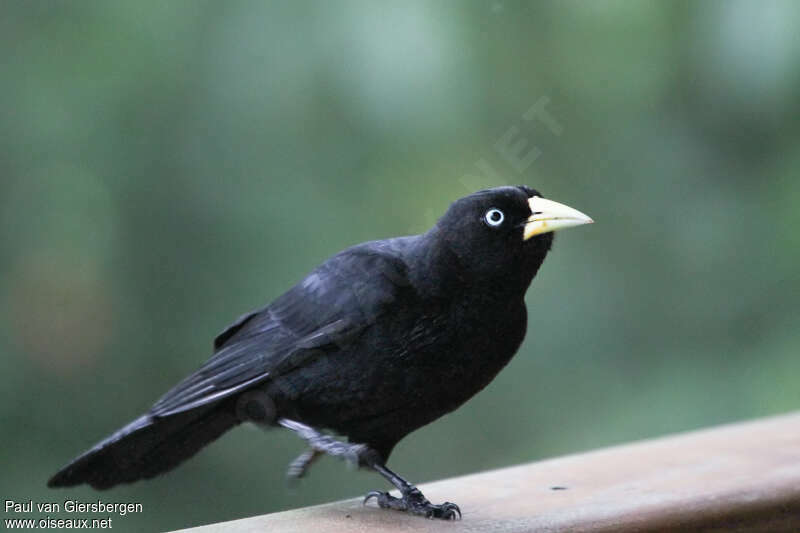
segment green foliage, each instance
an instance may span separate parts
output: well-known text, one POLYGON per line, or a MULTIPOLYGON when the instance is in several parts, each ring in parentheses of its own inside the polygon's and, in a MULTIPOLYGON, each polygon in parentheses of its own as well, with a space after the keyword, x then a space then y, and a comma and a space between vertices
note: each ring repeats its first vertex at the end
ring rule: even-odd
POLYGON ((323 459, 296 491, 284 487, 283 471, 302 444, 283 432, 237 429, 167 477, 100 494, 85 489, 48 491, 45 479, 68 459, 134 417, 210 354, 212 336, 239 314, 274 298, 327 256, 360 241, 422 231, 454 200, 477 186, 522 182, 593 216, 596 225, 561 234, 529 294, 530 335, 519 355, 489 388, 459 411, 401 442, 390 464, 412 480, 422 481, 792 409, 799 407, 800 181, 800 99, 799 5, 792 2, 406 2, 380 6, 370 2, 4 2, 0 10, 0 255, 1 493, 4 499, 47 501, 73 499, 143 502, 144 513, 115 520, 116 531, 165 530, 356 496, 383 484, 378 477, 323 459), (520 156, 531 154, 527 165, 503 156, 496 146, 506 134, 520 156), (525 112, 544 101, 551 120, 525 118, 525 112))

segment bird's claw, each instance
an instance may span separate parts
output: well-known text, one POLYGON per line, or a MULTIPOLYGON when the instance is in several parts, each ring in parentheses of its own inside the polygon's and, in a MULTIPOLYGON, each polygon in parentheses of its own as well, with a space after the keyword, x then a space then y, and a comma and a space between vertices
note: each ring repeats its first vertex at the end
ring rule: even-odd
MULTIPOLYGON (((372 491, 368 493, 367 493, 364 498, 362 502, 362 505, 366 505, 370 499, 375 498, 376 498, 377 501, 382 495, 384 495, 388 493, 377 491, 372 491)), ((379 505, 380 507, 380 502, 379 505)))
POLYGON ((391 496, 388 492, 374 491, 368 492, 363 501, 364 506, 370 499, 375 498, 379 507, 384 508, 402 511, 432 519, 455 520, 461 519, 461 512, 459 506, 453 503, 448 502, 438 505, 430 503, 418 489, 414 488, 403 494, 402 498, 398 498, 391 496))

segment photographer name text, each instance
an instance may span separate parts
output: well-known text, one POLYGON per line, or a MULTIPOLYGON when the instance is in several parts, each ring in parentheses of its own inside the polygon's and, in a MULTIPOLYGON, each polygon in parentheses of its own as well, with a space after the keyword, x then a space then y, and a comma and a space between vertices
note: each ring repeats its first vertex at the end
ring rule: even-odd
POLYGON ((32 500, 25 501, 5 500, 4 505, 5 512, 22 513, 30 513, 34 512, 45 513, 91 513, 114 514, 121 516, 131 513, 139 513, 143 512, 143 507, 141 503, 104 502, 100 500, 92 502, 82 502, 68 499, 61 502, 35 502, 32 500))

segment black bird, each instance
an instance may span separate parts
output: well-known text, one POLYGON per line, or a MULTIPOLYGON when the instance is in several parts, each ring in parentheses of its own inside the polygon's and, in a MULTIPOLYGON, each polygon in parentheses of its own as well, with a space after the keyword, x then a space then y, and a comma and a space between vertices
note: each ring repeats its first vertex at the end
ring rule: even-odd
POLYGON ((51 488, 87 483, 97 490, 152 477, 172 469, 231 428, 246 421, 291 429, 308 442, 309 449, 290 464, 288 476, 300 477, 319 454, 330 454, 378 472, 400 491, 400 499, 378 491, 368 493, 365 502, 374 497, 380 506, 435 518, 454 519, 461 516, 457 504, 431 504, 417 488, 387 468, 386 462, 394 446, 407 434, 456 409, 492 381, 520 347, 526 332, 527 316, 524 294, 550 249, 554 230, 593 222, 589 217, 571 208, 546 199, 528 187, 505 187, 477 192, 454 202, 435 226, 424 234, 358 244, 332 257, 271 304, 241 317, 214 339, 214 356, 161 398, 144 414, 65 466, 48 481, 51 488), (347 437, 347 442, 338 441, 323 429, 347 437))

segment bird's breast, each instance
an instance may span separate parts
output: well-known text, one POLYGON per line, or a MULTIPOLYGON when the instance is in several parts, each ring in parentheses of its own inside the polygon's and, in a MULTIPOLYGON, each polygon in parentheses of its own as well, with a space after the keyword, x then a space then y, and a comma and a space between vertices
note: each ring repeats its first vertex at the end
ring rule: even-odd
POLYGON ((409 331, 406 345, 401 348, 405 365, 397 370, 404 376, 394 378, 404 384, 409 395, 418 397, 420 404, 443 414, 456 408, 485 387, 510 360, 516 352, 525 336, 526 318, 524 303, 499 305, 491 301, 458 301, 440 309, 437 313, 418 316, 409 331))
POLYGON ((279 394, 291 393, 290 414, 309 424, 333 429, 352 438, 395 440, 455 409, 485 387, 509 361, 523 340, 526 320, 524 304, 499 306, 486 302, 424 302, 406 301, 394 314, 383 314, 351 344, 332 354, 315 361, 313 365, 284 379, 279 394))

